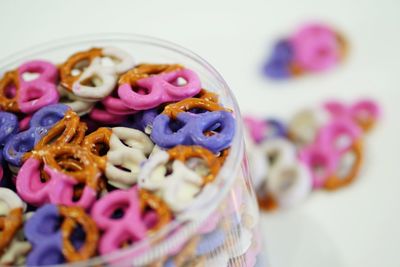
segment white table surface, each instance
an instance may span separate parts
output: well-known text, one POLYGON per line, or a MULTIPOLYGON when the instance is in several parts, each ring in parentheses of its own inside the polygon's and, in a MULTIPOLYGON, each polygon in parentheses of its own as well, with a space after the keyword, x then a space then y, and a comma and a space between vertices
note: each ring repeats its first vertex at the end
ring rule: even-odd
POLYGON ((1 0, 0 32, 2 36, 0 43, 0 58, 30 46, 57 38, 80 34, 108 32, 120 32, 137 33, 160 37, 180 44, 200 54, 218 69, 228 82, 238 99, 243 112, 286 118, 300 108, 331 97, 351 100, 364 95, 373 97, 379 100, 384 109, 384 117, 376 129, 367 139, 367 158, 363 173, 359 180, 349 188, 333 193, 319 192, 312 195, 305 203, 294 209, 262 216, 262 226, 266 243, 266 250, 271 266, 308 266, 350 266, 400 266, 400 158, 398 154, 400 146, 399 136, 400 96, 400 2, 396 0, 366 1, 337 0, 333 1, 260 1, 201 1, 109 0, 72 0, 68 1, 52 0, 21 1, 17 0, 1 0), (349 37, 352 47, 347 63, 334 71, 285 83, 274 83, 262 78, 259 73, 260 67, 273 41, 280 36, 291 31, 301 21, 318 19, 333 23, 349 37))

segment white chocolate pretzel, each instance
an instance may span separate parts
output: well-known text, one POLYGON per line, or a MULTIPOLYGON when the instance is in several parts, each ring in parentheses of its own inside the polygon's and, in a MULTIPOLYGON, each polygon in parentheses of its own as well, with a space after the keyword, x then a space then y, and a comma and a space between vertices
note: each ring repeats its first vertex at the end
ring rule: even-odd
POLYGON ((102 49, 102 57, 96 57, 90 64, 81 74, 77 81, 76 80, 72 86, 72 90, 74 94, 83 100, 88 101, 98 101, 109 95, 114 89, 116 87, 119 75, 127 71, 135 65, 132 57, 129 54, 122 50, 114 47, 107 47, 102 49), (108 58, 113 64, 105 65, 103 59, 108 58))
POLYGON ((10 189, 2 187, 0 187, 0 216, 7 216, 11 210, 15 209, 20 208, 24 211, 26 209, 26 205, 15 192, 10 189))
POLYGON ((265 157, 265 161, 268 166, 269 171, 265 178, 265 186, 264 190, 272 195, 277 201, 281 207, 290 207, 302 200, 311 192, 312 186, 311 176, 305 165, 297 158, 295 146, 285 139, 271 139, 263 142, 260 147, 265 157), (271 158, 273 159, 271 163, 271 158))
POLYGON ((188 167, 182 162, 178 160, 174 160, 171 165, 172 174, 167 174, 167 164, 169 160, 169 156, 167 152, 163 151, 159 151, 151 156, 149 160, 144 164, 140 173, 138 181, 140 187, 144 188, 151 191, 156 191, 158 195, 160 195, 173 211, 180 212, 184 210, 189 206, 201 189, 203 182, 203 178, 197 173, 188 167))
POLYGON ((313 143, 316 137, 318 130, 329 120, 329 115, 326 111, 321 108, 314 108, 312 109, 306 109, 295 114, 288 124, 288 130, 290 138, 298 145, 302 147, 313 143))
POLYGON ((107 161, 105 173, 109 183, 119 188, 128 188, 136 183, 142 162, 144 162, 153 149, 154 145, 148 136, 140 131, 134 129, 122 127, 112 128, 112 134, 110 138, 109 149, 107 155, 107 161))
POLYGON ((60 94, 61 97, 59 102, 68 106, 76 113, 80 116, 82 116, 90 112, 92 109, 95 103, 93 102, 87 102, 80 99, 76 96, 70 92, 69 92, 64 88, 60 85, 57 89, 60 94))

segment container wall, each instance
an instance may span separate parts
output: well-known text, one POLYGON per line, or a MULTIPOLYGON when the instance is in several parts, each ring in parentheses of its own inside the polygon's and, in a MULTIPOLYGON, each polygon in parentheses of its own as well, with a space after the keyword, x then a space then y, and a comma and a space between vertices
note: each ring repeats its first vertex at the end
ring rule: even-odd
POLYGON ((220 96, 220 102, 232 111, 237 121, 237 128, 230 152, 219 174, 208 193, 208 188, 203 188, 205 201, 194 206, 190 216, 177 219, 173 224, 167 226, 160 232, 139 243, 123 249, 117 253, 103 257, 98 257, 87 262, 81 262, 68 266, 199 266, 210 266, 223 267, 244 266, 248 267, 260 266, 257 262, 257 256, 261 250, 261 240, 258 231, 258 220, 259 212, 249 175, 244 147, 241 115, 236 102, 228 86, 215 69, 201 58, 185 49, 163 41, 142 36, 128 35, 103 35, 99 36, 78 37, 42 45, 17 54, 3 61, 0 69, 1 73, 13 68, 23 61, 31 59, 47 59, 53 62, 62 62, 72 53, 93 47, 116 46, 130 52, 135 58, 137 63, 179 63, 193 70, 199 75, 202 82, 202 87, 216 93, 220 96))

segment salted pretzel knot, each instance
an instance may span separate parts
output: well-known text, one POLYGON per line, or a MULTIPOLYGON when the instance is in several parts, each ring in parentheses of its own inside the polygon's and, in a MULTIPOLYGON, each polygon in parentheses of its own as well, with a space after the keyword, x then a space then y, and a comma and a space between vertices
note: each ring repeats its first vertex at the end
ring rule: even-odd
POLYGON ((200 93, 195 97, 198 98, 206 100, 217 103, 219 102, 219 97, 216 93, 209 91, 205 89, 201 89, 200 93))
POLYGON ((80 144, 84 137, 85 132, 87 128, 86 124, 80 122, 80 117, 76 113, 71 110, 68 110, 65 115, 63 119, 56 123, 47 133, 35 146, 34 151, 39 151, 44 150, 47 146, 52 145, 61 145, 65 144, 70 143, 80 144))
POLYGON ((49 146, 44 156, 44 163, 48 165, 54 169, 64 173, 74 178, 77 182, 83 183, 87 185, 96 191, 98 191, 101 179, 100 175, 100 171, 98 167, 102 163, 95 159, 94 159, 88 150, 79 145, 73 144, 65 144, 60 146, 49 146))
POLYGON ((152 228, 148 230, 150 235, 151 234, 156 232, 169 222, 171 221, 172 217, 171 211, 170 210, 168 206, 162 199, 148 191, 144 189, 139 190, 140 205, 140 209, 143 213, 147 208, 150 208, 156 212, 158 216, 157 219, 157 223, 151 227, 152 228))
POLYGON ((112 134, 112 130, 108 128, 103 127, 99 128, 94 132, 86 136, 83 141, 82 146, 84 148, 88 150, 92 155, 95 159, 99 168, 103 171, 105 170, 107 161, 106 156, 106 152, 103 156, 102 153, 102 149, 104 148, 108 150, 109 148, 110 139, 112 134))
POLYGON ((0 110, 2 110, 12 112, 18 112, 20 111, 17 100, 18 98, 19 82, 18 73, 15 69, 14 71, 10 71, 5 73, 3 77, 0 81, 0 110), (12 89, 11 86, 14 86, 14 92, 7 91, 12 89))
POLYGON ((78 207, 73 207, 59 206, 59 212, 64 218, 63 222, 61 226, 63 249, 63 254, 68 261, 69 262, 74 262, 88 259, 94 255, 95 255, 99 238, 99 232, 95 222, 86 214, 82 208, 78 207), (79 224, 85 233, 85 241, 81 247, 77 250, 74 246, 71 241, 71 237, 74 231, 79 224))
POLYGON ((6 249, 13 239, 18 230, 21 228, 23 220, 23 209, 21 208, 15 208, 10 211, 8 215, 0 217, 0 227, 1 231, 0 246, 0 253, 1 255, 4 251, 6 249))
POLYGON ((180 70, 181 69, 183 69, 183 66, 176 64, 168 65, 170 64, 141 64, 130 70, 121 76, 118 83, 119 85, 128 83, 128 84, 132 85, 136 85, 137 80, 144 78, 146 78, 152 75, 180 70))
POLYGON ((351 146, 349 152, 354 154, 355 161, 354 162, 349 172, 345 177, 341 177, 336 173, 329 177, 327 179, 325 183, 324 187, 329 190, 334 190, 347 185, 354 181, 358 174, 360 170, 363 160, 363 148, 362 141, 360 140, 356 140, 351 146))
POLYGON ((218 103, 210 101, 206 99, 198 98, 188 98, 179 102, 167 105, 162 113, 170 117, 171 118, 175 119, 179 113, 191 110, 196 108, 205 110, 210 111, 221 111, 226 110, 226 109, 218 104, 218 103))

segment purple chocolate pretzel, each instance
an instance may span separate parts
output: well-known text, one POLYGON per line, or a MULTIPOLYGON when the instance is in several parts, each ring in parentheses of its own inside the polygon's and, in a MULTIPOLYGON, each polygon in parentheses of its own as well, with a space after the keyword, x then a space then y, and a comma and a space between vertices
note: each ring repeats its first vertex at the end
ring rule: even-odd
POLYGON ((215 153, 218 153, 229 146, 233 138, 235 130, 235 121, 231 113, 226 111, 215 111, 196 114, 188 112, 179 113, 175 121, 163 113, 156 117, 153 123, 153 130, 151 134, 151 138, 158 146, 165 148, 170 148, 180 144, 185 145, 197 145, 205 147, 215 153), (214 129, 214 134, 208 137, 205 133, 211 129, 214 129), (215 129, 215 124, 219 124, 219 128, 215 129))
POLYGON ((47 204, 38 209, 30 219, 26 223, 24 229, 25 236, 32 245, 32 249, 27 258, 26 262, 27 266, 33 266, 52 265, 64 263, 65 259, 62 253, 62 235, 59 223, 60 215, 57 206, 52 204, 47 204))
POLYGON ((34 148, 35 144, 39 142, 43 136, 47 134, 48 130, 55 124, 63 118, 66 112, 69 108, 65 105, 61 104, 56 104, 54 105, 46 106, 41 109, 34 114, 30 121, 30 128, 11 137, 7 142, 4 147, 3 153, 5 160, 15 166, 21 166, 22 162, 22 158, 25 153, 30 151, 34 148))
POLYGON ((0 148, 4 146, 7 141, 10 137, 18 132, 18 120, 16 116, 14 114, 6 112, 0 112, 0 148))

